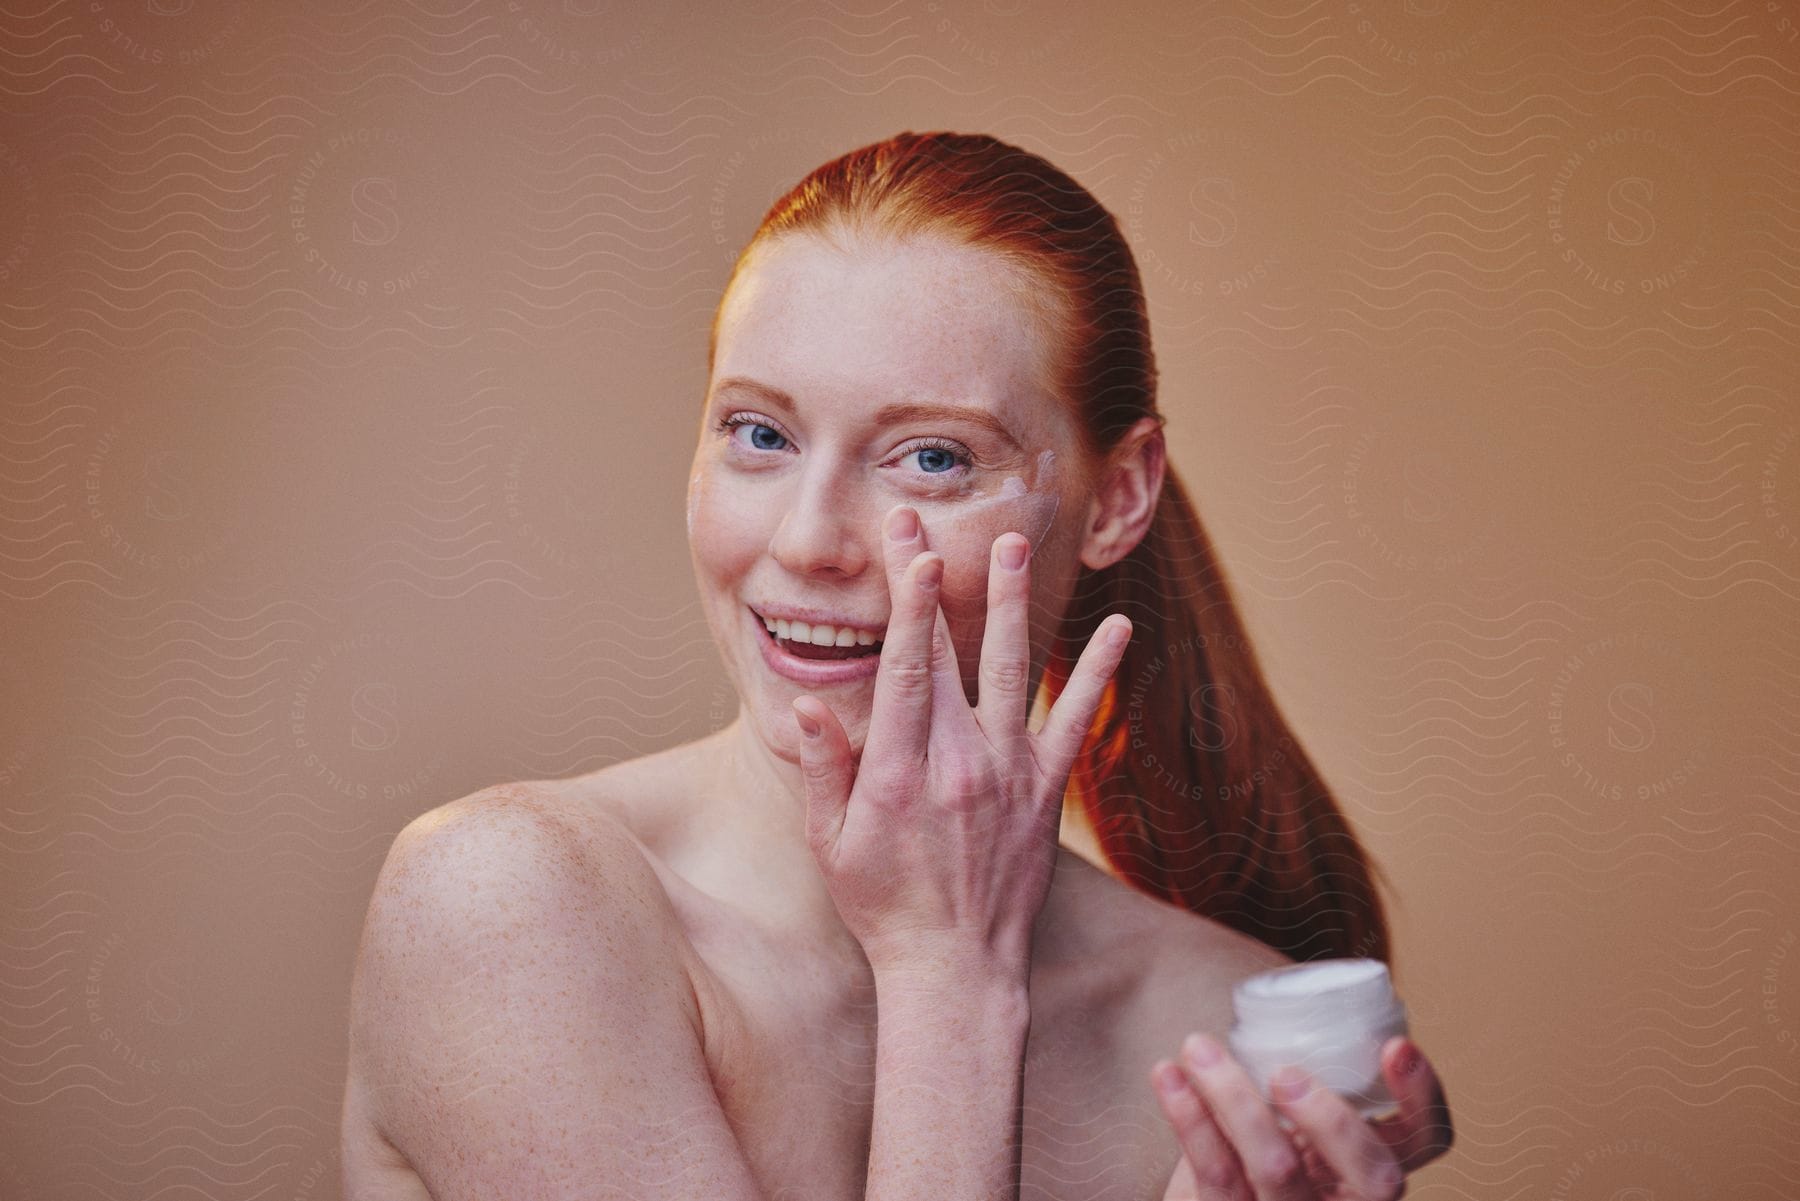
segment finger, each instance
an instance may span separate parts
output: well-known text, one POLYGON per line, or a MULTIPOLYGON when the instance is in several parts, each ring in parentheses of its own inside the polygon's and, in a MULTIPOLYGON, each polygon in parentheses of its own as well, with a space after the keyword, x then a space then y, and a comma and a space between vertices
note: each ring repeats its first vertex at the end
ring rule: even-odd
POLYGON ((848 801, 854 781, 855 770, 848 738, 832 710, 816 697, 806 695, 796 698, 792 706, 800 733, 800 754, 806 809, 806 838, 816 858, 823 864, 833 863, 847 815, 848 801))
POLYGON ((1317 1152, 1303 1132, 1289 1132, 1299 1149, 1308 1179, 1313 1182, 1315 1190, 1329 1197, 1337 1179, 1337 1173, 1317 1152))
POLYGON ((907 568, 920 553, 930 549, 922 523, 916 510, 906 505, 898 505, 888 511, 883 522, 883 567, 891 595, 899 586, 907 568))
POLYGON ((1030 671, 1029 626, 1030 565, 1030 542, 1022 535, 1011 531, 994 540, 988 569, 987 610, 980 656, 977 716, 984 732, 998 744, 1024 732, 1030 703, 1027 694, 1030 671))
POLYGON ((1403 1035, 1387 1040, 1382 1049, 1382 1074, 1400 1107, 1397 1116, 1372 1126, 1407 1172, 1412 1172, 1443 1155, 1453 1146, 1454 1135, 1449 1108, 1441 1083, 1430 1063, 1416 1045, 1403 1035))
POLYGON ((932 715, 938 722, 966 724, 973 732, 975 725, 974 714, 963 686, 959 661, 943 610, 940 604, 934 614, 931 650, 932 694, 932 715))
POLYGON ((931 712, 933 641, 943 558, 927 551, 912 555, 898 574, 891 570, 893 562, 920 538, 916 514, 902 506, 890 513, 886 524, 890 587, 890 610, 875 681, 865 759, 876 762, 891 758, 923 763, 931 712))
POLYGON ((1307 1177, 1299 1151, 1277 1125, 1275 1114, 1242 1067, 1229 1057, 1216 1041, 1196 1032, 1183 1042, 1181 1059, 1197 1090, 1237 1155, 1245 1177, 1258 1201, 1316 1201, 1317 1195, 1307 1177))
POLYGON ((1254 1201, 1235 1152, 1226 1140, 1180 1066, 1169 1060, 1159 1060, 1152 1068, 1152 1085, 1165 1116, 1175 1133, 1194 1186, 1194 1195, 1212 1201, 1254 1201))
POLYGON ((1370 1201, 1395 1201, 1404 1192, 1405 1174, 1391 1149, 1348 1101, 1326 1088, 1318 1087, 1312 1077, 1297 1067, 1284 1067, 1270 1078, 1270 1092, 1275 1105, 1301 1130, 1310 1146, 1350 1195, 1370 1201))
POLYGON ((1084 648, 1063 690, 1050 710, 1036 737, 1040 763, 1046 775, 1054 779, 1062 779, 1071 768, 1086 736, 1109 679, 1116 669, 1130 638, 1132 626, 1128 618, 1115 614, 1104 620, 1084 648))

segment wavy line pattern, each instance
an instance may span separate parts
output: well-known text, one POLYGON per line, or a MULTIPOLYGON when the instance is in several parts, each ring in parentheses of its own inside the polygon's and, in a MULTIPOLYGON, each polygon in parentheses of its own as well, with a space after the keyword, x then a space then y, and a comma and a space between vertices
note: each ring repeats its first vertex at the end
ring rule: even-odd
MULTIPOLYGON (((1401 992, 1454 1104, 1456 1149, 1408 1183, 1411 1197, 1791 1200, 1800 1187, 1800 515, 1800 7, 1796 0, 1614 0, 1574 7, 1475 0, 1259 0, 1118 7, 1021 0, 765 0, 727 7, 686 0, 339 0, 271 7, 212 0, 17 0, 0 15, 0 604, 7 664, 0 699, 0 1198, 337 1197, 350 978, 374 881, 401 827, 490 783, 581 776, 720 730, 740 709, 695 580, 682 507, 720 292, 768 205, 822 161, 899 129, 984 130, 1048 156, 1103 199, 1131 245, 1150 303, 1171 462, 1193 495, 1299 746, 1318 763, 1385 879, 1401 992)), ((738 1115, 781 1199, 826 1195, 775 1157, 802 1129, 816 1154, 872 1104, 874 1006, 841 956, 750 925, 703 948, 731 979, 761 978, 779 956, 781 999, 742 1019, 769 1100, 738 1115), (804 1054, 767 1032, 814 1030, 804 1054)), ((1140 1071, 1141 1043, 1097 994, 1027 1044, 1023 1196, 1093 1200, 1161 1196, 1168 1134, 1140 1071)), ((479 1091, 501 1021, 492 963, 451 974, 431 1016, 445 1087, 479 1091)), ((690 1180, 691 1114, 640 1123, 645 1186, 690 1180)), ((845 323, 783 353, 826 354, 855 327, 845 323)), ((1122 929, 1108 951, 1175 957, 1122 929)))

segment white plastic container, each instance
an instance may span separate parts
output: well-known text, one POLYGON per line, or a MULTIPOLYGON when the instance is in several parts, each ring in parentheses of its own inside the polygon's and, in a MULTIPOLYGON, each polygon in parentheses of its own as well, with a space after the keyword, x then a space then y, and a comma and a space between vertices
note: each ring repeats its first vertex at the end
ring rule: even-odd
POLYGON ((1380 1073, 1380 1050, 1387 1038, 1408 1033, 1405 1007, 1394 993, 1386 965, 1377 959, 1334 959, 1295 964, 1246 978, 1233 989, 1236 1023, 1228 1035, 1229 1048, 1267 1098, 1270 1077, 1282 1064, 1298 1064, 1322 1085, 1343 1096, 1367 1118, 1383 1117, 1398 1108, 1380 1073))

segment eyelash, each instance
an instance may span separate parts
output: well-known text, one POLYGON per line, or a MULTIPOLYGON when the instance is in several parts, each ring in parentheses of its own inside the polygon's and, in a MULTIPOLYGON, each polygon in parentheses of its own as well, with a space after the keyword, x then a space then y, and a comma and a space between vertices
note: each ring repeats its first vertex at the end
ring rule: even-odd
MULTIPOLYGON (((952 440, 934 436, 925 436, 914 440, 895 456, 896 460, 925 449, 939 449, 950 452, 961 472, 923 473, 927 475, 949 476, 965 473, 974 468, 974 456, 965 446, 952 440)), ((763 426, 774 431, 790 444, 793 440, 771 420, 754 414, 741 412, 728 414, 717 423, 715 428, 729 439, 734 428, 741 426, 763 426)))
POLYGON ((730 413, 717 422, 716 428, 727 440, 732 440, 732 431, 739 426, 762 426, 774 431, 788 443, 792 441, 781 428, 769 419, 751 413, 730 413))

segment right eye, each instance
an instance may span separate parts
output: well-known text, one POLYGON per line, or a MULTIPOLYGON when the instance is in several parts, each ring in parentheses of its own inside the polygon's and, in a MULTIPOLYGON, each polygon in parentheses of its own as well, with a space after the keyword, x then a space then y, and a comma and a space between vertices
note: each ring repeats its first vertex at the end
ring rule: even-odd
POLYGON ((755 416, 744 414, 730 414, 719 425, 731 440, 746 448, 761 451, 779 451, 787 447, 787 439, 780 431, 755 416))

